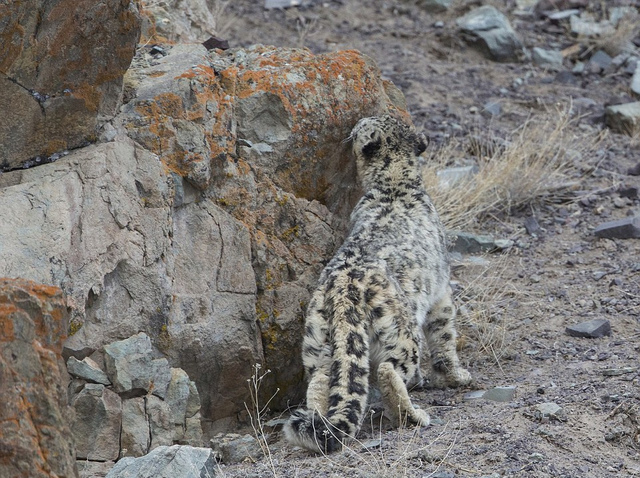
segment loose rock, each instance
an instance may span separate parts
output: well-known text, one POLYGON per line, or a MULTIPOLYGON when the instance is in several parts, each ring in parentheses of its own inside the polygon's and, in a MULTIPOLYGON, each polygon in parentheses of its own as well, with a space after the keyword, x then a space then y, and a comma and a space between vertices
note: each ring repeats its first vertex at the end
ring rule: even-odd
POLYGON ((222 462, 227 464, 238 463, 248 459, 255 460, 264 455, 260 445, 254 436, 248 435, 241 436, 237 434, 220 434, 210 441, 211 447, 222 462))
POLYGON ((605 319, 595 319, 590 321, 584 322, 566 327, 565 332, 572 337, 593 338, 599 338, 607 335, 611 335, 611 326, 609 321, 605 319))
POLYGON ((419 0, 417 4, 421 7, 427 11, 435 13, 439 13, 447 11, 451 6, 453 0, 419 0))
POLYGON ((500 402, 509 402, 514 398, 516 390, 516 386, 502 386, 500 387, 496 387, 488 390, 483 394, 482 398, 489 400, 500 402))
POLYGON ((456 21, 462 32, 464 40, 479 48, 481 52, 491 59, 501 62, 518 62, 523 52, 523 45, 505 16, 493 6, 486 5, 472 10, 456 21))
POLYGON ((147 455, 137 458, 127 457, 119 460, 107 475, 107 478, 165 478, 174 477, 214 477, 216 473, 216 465, 213 451, 208 448, 198 448, 180 445, 162 446, 153 450, 147 455))
POLYGON ((623 239, 636 238, 640 238, 640 216, 636 216, 608 222, 599 225, 594 229, 594 233, 597 237, 613 239, 614 238, 623 239))
POLYGON ((100 369, 97 363, 87 357, 80 361, 72 356, 67 360, 67 370, 71 375, 90 382, 106 385, 112 385, 105 372, 100 369))
POLYGON ((640 125, 640 102, 629 103, 609 106, 605 108, 605 120, 607 125, 615 132, 623 134, 631 135, 637 130, 640 125))
POLYGON ((532 50, 532 59, 534 63, 538 66, 549 69, 554 70, 559 70, 563 68, 563 56, 561 52, 556 50, 546 50, 535 46, 532 50))

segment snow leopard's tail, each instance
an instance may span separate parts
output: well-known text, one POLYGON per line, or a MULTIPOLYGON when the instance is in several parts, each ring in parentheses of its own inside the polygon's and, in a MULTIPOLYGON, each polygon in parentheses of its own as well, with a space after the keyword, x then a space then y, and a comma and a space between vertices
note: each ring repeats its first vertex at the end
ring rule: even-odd
POLYGON ((369 387, 369 328, 372 312, 366 303, 367 282, 365 278, 367 274, 365 267, 360 268, 352 267, 344 271, 336 271, 327 278, 324 301, 324 313, 331 328, 329 333, 332 350, 331 364, 328 373, 328 390, 323 390, 327 407, 325 416, 318 410, 299 410, 293 413, 285 428, 285 434, 290 443, 318 452, 329 453, 340 449, 345 439, 354 437, 360 426, 365 412, 369 387))

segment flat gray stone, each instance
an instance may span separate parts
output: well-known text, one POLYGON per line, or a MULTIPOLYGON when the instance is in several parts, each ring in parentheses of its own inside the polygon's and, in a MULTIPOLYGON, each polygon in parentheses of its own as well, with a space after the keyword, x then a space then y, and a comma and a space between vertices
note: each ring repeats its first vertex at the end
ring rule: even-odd
POLYGON ((546 403, 539 404, 535 406, 535 410, 538 412, 541 417, 557 417, 563 411, 562 407, 553 402, 544 402, 546 403))
POLYGON ((605 319, 595 319, 590 321, 584 322, 566 327, 565 332, 572 337, 593 338, 599 338, 607 335, 611 335, 611 326, 609 321, 605 319))
POLYGON ((435 13, 439 13, 447 11, 451 7, 453 0, 419 0, 417 4, 418 5, 425 10, 429 12, 435 13))
POLYGON ((597 22, 588 14, 584 13, 580 16, 574 15, 570 16, 570 26, 571 32, 575 35, 585 37, 599 37, 611 35, 615 32, 614 26, 608 20, 597 22))
POLYGON ((86 357, 81 361, 72 356, 67 361, 67 371, 73 376, 93 383, 97 383, 105 385, 112 385, 105 372, 101 370, 97 363, 88 357, 86 357))
POLYGON ((593 54, 589 60, 586 66, 587 71, 591 73, 601 73, 612 65, 613 58, 605 52, 600 49, 593 54))
POLYGON ((636 216, 608 222, 599 225, 594 229, 594 233, 597 237, 606 238, 616 238, 621 239, 640 238, 640 216, 636 216))
POLYGON ((492 6, 486 5, 472 10, 456 21, 466 42, 478 48, 486 57, 499 62, 514 62, 519 61, 523 53, 523 47, 522 43, 511 26, 506 16, 492 6))
POLYGON ((470 166, 454 167, 441 170, 436 173, 438 180, 440 186, 448 188, 455 186, 458 183, 470 180, 478 173, 479 169, 476 165, 470 166))
POLYGON ((210 448, 199 448, 183 445, 175 445, 171 446, 163 446, 156 448, 146 455, 138 458, 127 457, 119 460, 107 475, 107 478, 166 478, 189 477, 214 477, 216 473, 216 464, 213 452, 210 448))
POLYGON ((465 400, 474 400, 478 399, 483 398, 485 393, 486 393, 486 390, 478 390, 476 391, 472 391, 465 394, 463 398, 465 400))
POLYGON ((569 10, 555 11, 550 11, 545 14, 548 19, 555 22, 568 19, 575 15, 579 15, 581 11, 577 9, 567 9, 569 10))
POLYGON ((535 46, 532 50, 532 57, 533 63, 540 67, 549 69, 554 70, 559 70, 563 68, 563 56, 561 52, 557 50, 546 50, 535 46))
POLYGON ((495 240, 492 236, 486 235, 481 235, 458 231, 454 232, 449 232, 448 235, 450 240, 449 251, 464 254, 475 254, 481 252, 488 252, 498 250, 503 250, 513 246, 513 241, 502 239, 495 240))
POLYGON ((516 386, 501 386, 499 387, 495 387, 486 391, 482 398, 488 400, 500 402, 508 402, 512 400, 515 396, 516 386))
POLYGON ((301 0, 265 0, 264 7, 265 9, 286 8, 298 6, 301 4, 301 0))
POLYGON ((623 104, 608 106, 605 110, 605 123, 615 132, 623 134, 631 135, 637 130, 640 125, 640 102, 632 102, 623 104))

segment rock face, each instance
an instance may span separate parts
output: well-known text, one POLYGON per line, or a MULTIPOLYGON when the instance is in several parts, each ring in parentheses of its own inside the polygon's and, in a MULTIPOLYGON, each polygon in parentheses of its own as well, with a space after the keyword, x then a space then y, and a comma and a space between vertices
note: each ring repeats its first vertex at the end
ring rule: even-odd
POLYGON ((68 422, 70 410, 67 404, 65 386, 66 377, 60 355, 67 325, 67 315, 65 303, 60 289, 22 280, 0 279, 0 477, 78 477, 75 467, 75 453, 68 422))
POLYGON ((519 60, 523 53, 523 45, 505 15, 492 6, 486 5, 472 10, 456 21, 466 41, 477 48, 487 57, 498 62, 514 62, 519 60))
MULTIPOLYGON (((393 85, 380 79, 380 72, 370 59, 352 50, 315 56, 305 50, 285 50, 260 46, 218 54, 195 44, 167 48, 167 55, 154 60, 142 48, 125 80, 129 101, 109 125, 111 141, 77 150, 53 164, 3 174, 0 178, 0 272, 61 285, 69 299, 73 334, 65 344, 64 355, 80 361, 105 345, 144 332, 173 368, 182 368, 198 386, 204 428, 210 432, 243 409, 249 395, 246 381, 257 362, 274 371, 263 379, 260 390, 268 398, 280 389, 271 406, 284 407, 303 393, 300 345, 302 318, 310 292, 325 261, 341 242, 347 215, 359 196, 350 147, 343 142, 358 119, 391 110, 407 117, 401 93, 393 85)), ((184 424, 184 434, 190 437, 198 418, 191 416, 184 424)), ((126 399, 133 398, 146 387, 138 384, 122 395, 126 399)))
POLYGON ((140 19, 135 3, 124 0, 105 0, 98 5, 90 0, 71 1, 67 0, 27 0, 11 2, 0 8, 0 42, 3 46, 0 56, 0 109, 3 113, 0 119, 0 170, 19 168, 34 157, 46 158, 54 153, 95 141, 97 126, 101 117, 114 115, 121 101, 123 76, 130 64, 139 36, 140 19))

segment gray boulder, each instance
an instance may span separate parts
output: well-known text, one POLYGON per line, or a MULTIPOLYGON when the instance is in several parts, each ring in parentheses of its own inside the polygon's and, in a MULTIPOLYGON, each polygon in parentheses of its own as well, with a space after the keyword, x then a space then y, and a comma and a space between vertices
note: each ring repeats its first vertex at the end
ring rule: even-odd
POLYGON ((78 460, 85 459, 95 461, 113 461, 118 458, 120 451, 120 431, 122 419, 122 403, 120 398, 117 394, 106 388, 101 384, 87 384, 71 403, 76 412, 71 427, 73 435, 76 439, 76 451, 78 460))
POLYGON ((165 398, 170 379, 170 368, 166 358, 152 359, 153 350, 150 339, 145 333, 140 333, 127 339, 104 346, 105 354, 105 363, 108 375, 114 385, 114 390, 124 397, 146 394, 150 391, 161 398, 165 398))
POLYGON ((486 5, 472 10, 456 21, 466 42, 477 48, 490 59, 500 62, 518 62, 523 55, 523 45, 505 15, 492 6, 486 5))
POLYGON ((216 473, 216 464, 212 450, 208 448, 196 448, 189 446, 174 445, 172 446, 162 446, 154 449, 147 455, 137 458, 126 457, 117 462, 107 475, 107 478, 175 478, 180 477, 189 478, 214 477, 216 473))

